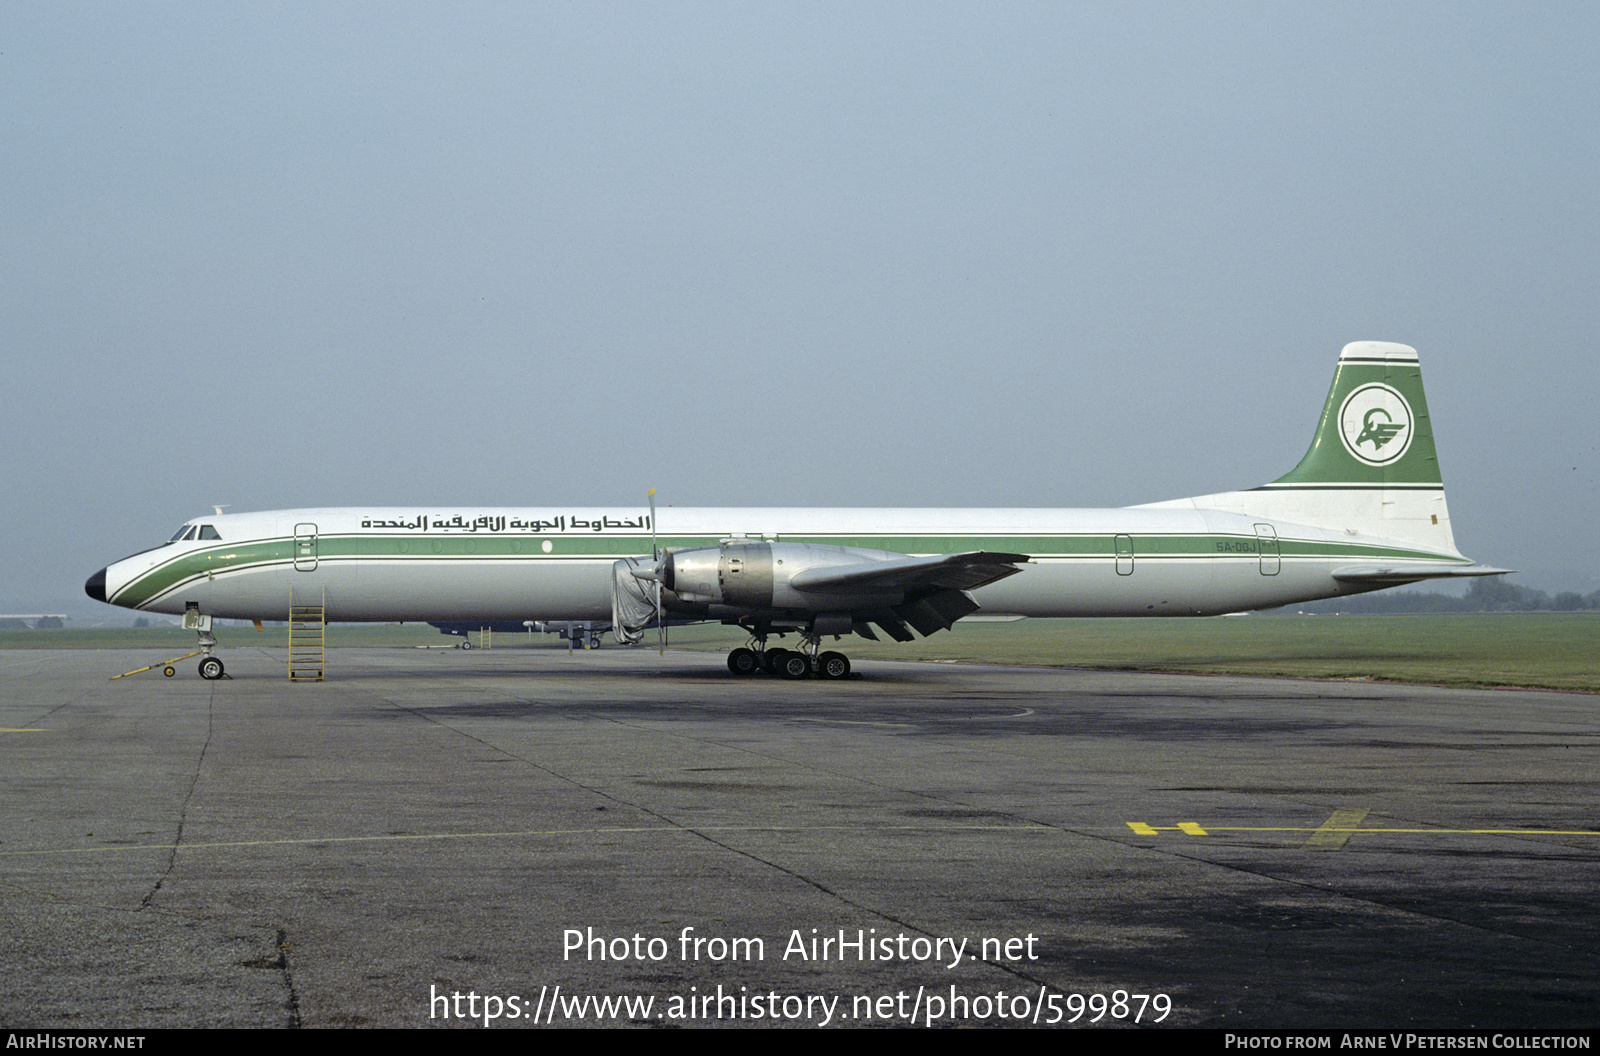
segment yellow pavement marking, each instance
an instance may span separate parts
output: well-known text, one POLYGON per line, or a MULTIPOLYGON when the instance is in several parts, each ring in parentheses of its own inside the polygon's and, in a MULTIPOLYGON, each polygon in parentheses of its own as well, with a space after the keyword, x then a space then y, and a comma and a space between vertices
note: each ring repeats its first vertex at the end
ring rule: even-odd
MULTIPOLYGON (((1234 832, 1263 833, 1306 833, 1331 839, 1338 835, 1346 836, 1358 832, 1364 835, 1393 834, 1535 836, 1575 836, 1600 837, 1600 830, 1541 830, 1533 829, 1360 827, 1356 825, 1334 825, 1341 812, 1336 812, 1335 816, 1321 826, 1202 826, 1192 822, 1184 822, 1169 826, 1152 826, 1143 822, 1124 822, 1136 834, 1145 836, 1168 832, 1181 832, 1191 835, 1211 835, 1234 832)), ((1368 812, 1361 811, 1362 818, 1368 812)))
POLYGON ((1363 808, 1342 808, 1334 812, 1330 817, 1302 846, 1307 849, 1322 850, 1337 850, 1343 847, 1351 835, 1370 811, 1363 808))
POLYGON ((0 728, 0 733, 42 732, 48 732, 47 730, 38 728, 0 728))
MULTIPOLYGON (((1600 830, 1540 830, 1518 829, 1384 828, 1353 828, 1347 831, 1364 834, 1419 834, 1442 835, 1451 834, 1524 836, 1547 835, 1600 836, 1600 830)), ((1311 827, 1281 827, 1232 827, 1222 828, 1212 827, 1208 831, 1212 833, 1223 831, 1254 832, 1307 832, 1334 831, 1325 826, 1311 827)))

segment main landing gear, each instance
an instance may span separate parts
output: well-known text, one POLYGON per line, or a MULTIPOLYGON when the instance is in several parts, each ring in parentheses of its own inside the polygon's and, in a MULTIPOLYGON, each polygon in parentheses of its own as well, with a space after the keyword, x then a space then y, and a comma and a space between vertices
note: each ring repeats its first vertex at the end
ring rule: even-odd
POLYGON ((802 651, 779 648, 767 649, 765 636, 753 636, 749 646, 734 649, 728 654, 727 665, 732 674, 743 677, 764 673, 789 679, 802 679, 815 675, 822 679, 839 680, 847 678, 851 670, 850 661, 844 654, 836 651, 820 651, 820 637, 802 634, 802 651))

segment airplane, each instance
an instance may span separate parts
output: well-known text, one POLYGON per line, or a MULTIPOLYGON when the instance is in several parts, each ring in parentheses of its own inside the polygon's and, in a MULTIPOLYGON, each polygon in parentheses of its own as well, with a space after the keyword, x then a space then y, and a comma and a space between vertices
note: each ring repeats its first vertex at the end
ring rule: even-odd
POLYGON ((1311 446, 1292 471, 1259 488, 1111 509, 949 509, 667 508, 611 508, 332 508, 217 514, 186 521, 166 544, 111 563, 85 582, 90 598, 136 610, 180 614, 201 634, 201 677, 224 677, 206 617, 283 620, 294 598, 320 598, 329 620, 485 624, 530 621, 608 621, 618 642, 637 645, 650 625, 699 620, 740 626, 751 638, 726 658, 730 672, 839 679, 851 674, 848 657, 821 644, 848 634, 908 641, 950 628, 962 618, 1200 616, 1264 609, 1431 579, 1506 574, 1462 556, 1454 542, 1416 350, 1400 344, 1364 340, 1344 346, 1311 446), (768 648, 769 637, 798 633, 801 649, 768 648))

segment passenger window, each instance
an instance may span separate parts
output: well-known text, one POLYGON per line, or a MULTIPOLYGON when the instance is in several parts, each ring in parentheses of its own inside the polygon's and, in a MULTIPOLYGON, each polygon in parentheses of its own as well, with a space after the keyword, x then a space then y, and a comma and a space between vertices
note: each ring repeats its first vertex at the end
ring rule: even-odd
POLYGON ((199 532, 198 539, 203 540, 220 540, 220 536, 212 525, 202 525, 199 532))

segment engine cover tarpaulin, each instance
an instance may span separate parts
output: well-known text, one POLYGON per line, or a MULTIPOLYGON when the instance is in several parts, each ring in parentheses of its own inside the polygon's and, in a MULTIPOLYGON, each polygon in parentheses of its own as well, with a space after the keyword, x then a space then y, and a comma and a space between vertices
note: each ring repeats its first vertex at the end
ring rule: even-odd
POLYGON ((644 631, 654 620, 656 611, 652 587, 645 581, 640 580, 633 574, 637 570, 650 567, 653 563, 650 558, 634 557, 616 561, 613 565, 612 600, 613 604, 613 634, 619 644, 635 645, 642 641, 644 631))

